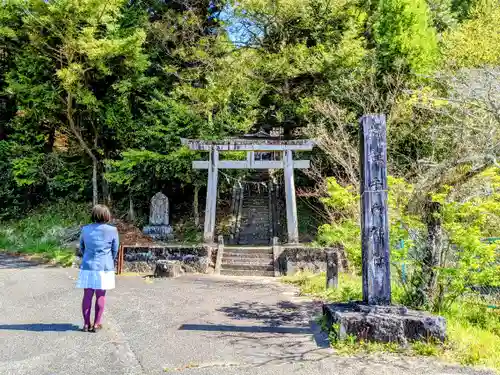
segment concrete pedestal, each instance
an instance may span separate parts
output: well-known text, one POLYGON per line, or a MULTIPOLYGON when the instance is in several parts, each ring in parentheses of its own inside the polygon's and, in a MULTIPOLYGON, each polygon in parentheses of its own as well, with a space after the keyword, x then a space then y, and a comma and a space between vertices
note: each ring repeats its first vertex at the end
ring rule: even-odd
POLYGON ((163 277, 174 278, 180 276, 184 273, 180 263, 173 261, 169 261, 161 260, 157 261, 155 270, 154 277, 163 277))
POLYGON ((145 227, 144 226, 143 233, 146 235, 150 237, 154 240, 160 240, 158 241, 166 240, 170 240, 174 238, 173 229, 170 225, 150 225, 145 227))
POLYGON ((361 303, 339 303, 335 304, 325 304, 322 309, 329 328, 334 332, 339 340, 343 340, 352 335, 361 341, 394 342, 404 345, 411 341, 434 340, 443 342, 446 338, 446 320, 440 316, 435 316, 420 311, 410 310, 403 306, 390 306, 368 305, 361 303))

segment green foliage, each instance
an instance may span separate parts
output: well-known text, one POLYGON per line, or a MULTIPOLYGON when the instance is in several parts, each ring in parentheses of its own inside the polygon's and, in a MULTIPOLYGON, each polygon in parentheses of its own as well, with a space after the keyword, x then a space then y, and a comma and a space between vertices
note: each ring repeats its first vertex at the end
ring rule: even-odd
POLYGON ((433 25, 439 33, 440 32, 444 31, 451 27, 455 26, 457 22, 457 16, 453 9, 453 0, 428 0, 427 2, 431 16, 433 25))
POLYGON ((493 1, 478 1, 476 6, 472 9, 470 19, 468 19, 459 27, 447 31, 443 36, 442 49, 447 68, 451 67, 455 68, 470 67, 479 67, 487 65, 497 65, 500 61, 500 53, 497 47, 500 42, 500 37, 498 33, 491 30, 500 30, 500 3, 493 1))
POLYGON ((313 295, 317 297, 331 301, 358 301, 362 299, 361 285, 359 282, 359 277, 343 273, 339 275, 339 289, 326 289, 326 275, 323 273, 319 275, 318 275, 305 272, 281 278, 283 282, 299 286, 302 294, 307 295, 313 295))
POLYGON ((321 225, 318 229, 317 240, 321 246, 330 246, 336 244, 340 244, 343 246, 348 258, 354 269, 359 271, 361 266, 361 253, 359 221, 357 221, 359 217, 359 195, 355 193, 352 186, 343 187, 332 177, 328 177, 327 182, 328 196, 321 199, 324 205, 334 212, 334 222, 321 225))
POLYGON ((71 265, 75 254, 75 249, 71 243, 77 240, 79 226, 88 223, 90 208, 88 204, 76 203, 66 200, 41 207, 35 211, 29 213, 26 217, 16 221, 2 222, 0 229, 0 251, 3 251, 38 257, 65 266, 71 265))
POLYGON ((497 231, 500 218, 500 177, 496 169, 489 169, 470 181, 467 185, 459 189, 447 188, 444 193, 434 195, 433 199, 440 202, 443 208, 442 214, 444 227, 447 233, 450 246, 456 249, 451 258, 442 266, 441 283, 448 290, 451 298, 455 298, 464 292, 468 287, 479 285, 486 287, 500 287, 500 265, 497 261, 500 257, 498 244, 485 242, 484 238, 493 236, 497 231), (474 189, 481 185, 487 187, 488 191, 486 194, 477 193, 466 201, 458 201, 450 198, 461 190, 474 189))
POLYGON ((436 64, 438 55, 438 48, 435 30, 429 24, 429 10, 425 0, 381 0, 378 7, 374 27, 374 38, 377 45, 377 51, 382 69, 392 70, 402 61, 404 65, 409 67, 416 74, 429 73, 436 64))
MULTIPOLYGON (((350 262, 357 271, 361 271, 361 246, 359 220, 359 195, 352 186, 343 187, 332 177, 327 178, 328 196, 321 199, 325 206, 332 210, 333 222, 321 225, 318 229, 317 240, 322 246, 330 246, 334 244, 342 244, 350 262)), ((396 263, 407 258, 407 254, 413 243, 409 234, 408 228, 419 229, 422 225, 417 218, 406 213, 406 209, 413 187, 402 179, 389 176, 388 180, 389 190, 388 194, 390 229, 391 251, 392 261, 396 263)))
POLYGON ((356 271, 360 272, 361 268, 361 254, 360 233, 359 224, 353 219, 348 219, 339 223, 325 224, 321 225, 318 229, 317 240, 322 246, 330 246, 338 243, 343 245, 345 251, 351 264, 356 271))
POLYGON ((327 186, 328 196, 321 198, 322 203, 331 208, 343 216, 351 216, 355 212, 356 212, 359 201, 359 196, 354 191, 354 187, 352 186, 343 187, 339 184, 335 178, 328 178, 326 182, 327 182, 327 186))

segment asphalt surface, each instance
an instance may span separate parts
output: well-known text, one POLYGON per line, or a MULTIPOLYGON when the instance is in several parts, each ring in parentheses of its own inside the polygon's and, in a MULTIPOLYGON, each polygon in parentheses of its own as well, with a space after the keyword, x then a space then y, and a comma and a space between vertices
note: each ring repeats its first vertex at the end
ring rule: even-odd
POLYGON ((0 374, 44 375, 49 374, 138 374, 234 375, 247 374, 263 375, 280 374, 317 375, 321 374, 340 375, 375 374, 379 375, 420 374, 444 375, 459 374, 489 374, 489 372, 443 364, 429 359, 376 355, 353 358, 338 356, 328 347, 326 339, 313 321, 320 310, 319 304, 297 297, 295 289, 280 284, 272 279, 260 279, 205 276, 185 276, 175 279, 154 279, 135 276, 122 276, 117 279, 117 289, 109 292, 103 321, 105 328, 97 334, 79 332, 81 321, 80 311, 81 291, 74 288, 77 270, 48 267, 0 254, 0 374))

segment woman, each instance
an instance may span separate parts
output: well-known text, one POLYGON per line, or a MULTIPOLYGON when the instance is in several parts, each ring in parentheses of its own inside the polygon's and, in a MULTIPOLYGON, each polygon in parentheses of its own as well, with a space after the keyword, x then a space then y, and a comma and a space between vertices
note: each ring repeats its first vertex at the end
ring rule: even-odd
POLYGON ((114 289, 115 285, 115 278, 114 261, 117 257, 119 245, 119 239, 118 232, 116 228, 108 224, 111 219, 111 215, 109 209, 103 205, 96 205, 92 210, 91 219, 92 223, 83 227, 81 232, 80 243, 80 248, 83 253, 83 258, 77 283, 77 288, 83 288, 84 292, 82 304, 82 310, 84 322, 82 331, 87 332, 96 332, 102 328, 101 321, 105 303, 106 290, 114 289), (96 295, 95 312, 95 318, 92 326, 90 320, 92 301, 94 294, 96 295))

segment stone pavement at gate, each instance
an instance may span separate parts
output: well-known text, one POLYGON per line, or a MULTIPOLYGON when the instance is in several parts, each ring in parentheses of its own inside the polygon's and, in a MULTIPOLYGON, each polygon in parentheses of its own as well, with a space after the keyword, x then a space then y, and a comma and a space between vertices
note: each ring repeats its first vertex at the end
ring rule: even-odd
POLYGON ((427 359, 394 357, 377 354, 369 357, 348 358, 335 356, 326 346, 325 338, 311 322, 319 311, 319 305, 295 296, 294 289, 282 285, 271 279, 264 280, 202 276, 186 276, 176 279, 153 280, 134 276, 122 276, 117 279, 117 289, 109 293, 104 319, 105 329, 97 334, 79 332, 81 291, 73 288, 78 270, 53 268, 11 258, 0 253, 0 374, 86 374, 143 374, 230 375, 251 374, 260 375, 283 374, 314 375, 400 374, 411 375, 416 374, 448 375, 455 374, 488 374, 488 372, 441 364, 427 359))

